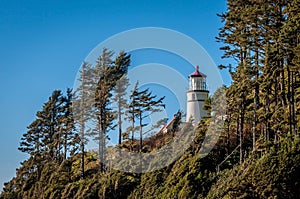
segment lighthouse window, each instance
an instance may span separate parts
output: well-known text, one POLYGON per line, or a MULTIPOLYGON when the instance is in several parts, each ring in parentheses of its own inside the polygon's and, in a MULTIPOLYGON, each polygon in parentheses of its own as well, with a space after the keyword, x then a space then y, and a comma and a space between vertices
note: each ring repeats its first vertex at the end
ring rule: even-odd
POLYGON ((208 89, 206 87, 206 79, 201 77, 194 77, 190 79, 189 86, 191 90, 204 90, 208 89))
POLYGON ((202 88, 202 90, 206 90, 206 81, 204 80, 202 80, 201 90, 202 88))

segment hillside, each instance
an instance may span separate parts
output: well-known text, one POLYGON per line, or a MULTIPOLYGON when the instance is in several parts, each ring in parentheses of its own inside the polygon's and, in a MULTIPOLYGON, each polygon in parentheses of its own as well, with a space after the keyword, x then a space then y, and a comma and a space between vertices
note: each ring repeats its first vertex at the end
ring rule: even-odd
POLYGON ((194 144, 175 162, 169 166, 160 170, 143 174, 134 174, 111 170, 104 173, 99 173, 100 165, 90 152, 86 154, 86 179, 80 179, 80 155, 76 155, 69 158, 59 165, 54 162, 46 162, 41 170, 39 178, 35 169, 29 166, 33 165, 32 159, 23 162, 21 168, 17 170, 17 176, 8 183, 6 183, 1 198, 113 198, 295 198, 299 195, 300 185, 300 144, 299 140, 293 142, 289 137, 273 146, 269 151, 259 155, 255 158, 251 155, 246 159, 242 165, 237 164, 233 165, 227 164, 227 168, 218 173, 216 171, 216 167, 222 158, 220 149, 217 147, 207 156, 201 159, 198 154, 203 136, 199 130, 194 144))

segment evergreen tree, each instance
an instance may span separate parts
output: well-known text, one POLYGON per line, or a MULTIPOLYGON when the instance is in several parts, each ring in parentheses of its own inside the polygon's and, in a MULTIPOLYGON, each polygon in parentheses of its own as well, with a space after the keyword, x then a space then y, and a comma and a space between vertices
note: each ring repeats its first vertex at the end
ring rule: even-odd
MULTIPOLYGON (((122 140, 122 114, 125 112, 123 111, 127 104, 125 97, 126 93, 126 90, 129 84, 129 81, 125 74, 118 80, 115 86, 114 90, 115 96, 111 99, 117 103, 117 107, 118 125, 118 144, 121 144, 122 140)), ((130 64, 130 56, 128 55, 123 51, 121 51, 116 59, 114 63, 117 67, 123 67, 121 66, 128 68, 128 67, 130 64)))
POLYGON ((179 131, 181 123, 183 112, 184 111, 178 110, 176 114, 174 116, 174 122, 173 122, 171 131, 173 134, 173 138, 175 135, 175 133, 179 131))
POLYGON ((138 102, 137 104, 138 98, 138 94, 139 96, 138 89, 138 82, 136 82, 136 83, 132 91, 131 90, 130 98, 130 102, 128 106, 128 110, 126 112, 127 116, 129 121, 131 121, 131 125, 128 130, 129 131, 131 131, 131 151, 133 151, 133 149, 134 135, 136 130, 135 123, 135 118, 137 117, 138 113, 138 106, 137 108, 138 102))
POLYGON ((62 141, 64 150, 63 156, 63 160, 67 160, 67 155, 69 152, 71 156, 72 155, 76 152, 78 148, 77 146, 79 143, 78 136, 79 135, 73 131, 75 130, 73 114, 72 105, 73 96, 72 89, 68 88, 66 94, 66 96, 64 96, 64 103, 62 106, 62 110, 63 108, 62 114, 60 118, 61 128, 60 127, 62 141))
POLYGON ((34 156, 38 154, 40 154, 41 150, 44 150, 42 149, 41 140, 43 135, 42 134, 40 129, 40 125, 41 121, 37 119, 38 120, 33 121, 27 128, 29 130, 25 133, 23 135, 21 139, 20 146, 18 149, 19 150, 22 152, 28 153, 30 156, 34 156))
POLYGON ((24 168, 25 172, 34 172, 36 180, 38 180, 44 167, 43 163, 48 162, 52 162, 59 165, 64 160, 66 160, 68 154, 72 155, 74 151, 76 151, 77 144, 76 139, 77 135, 73 132, 74 126, 72 115, 72 111, 71 107, 72 103, 72 94, 71 89, 67 89, 67 96, 63 96, 60 90, 54 91, 48 101, 44 104, 43 109, 36 114, 37 118, 28 126, 28 130, 21 139, 19 150, 28 153, 30 157, 28 162, 23 164, 29 165, 28 166, 29 171, 24 168))
POLYGON ((122 116, 124 113, 124 108, 126 107, 127 103, 126 98, 125 100, 126 90, 127 86, 128 88, 129 83, 127 78, 125 77, 127 76, 123 76, 117 83, 115 89, 114 88, 115 95, 113 99, 111 99, 117 103, 117 107, 118 125, 118 144, 121 144, 122 140, 122 116))
POLYGON ((37 117, 41 122, 41 132, 43 133, 43 137, 42 142, 45 147, 44 155, 45 155, 52 159, 57 161, 59 163, 61 159, 61 153, 62 141, 60 135, 60 129, 61 125, 59 120, 63 112, 62 106, 63 102, 63 96, 61 91, 59 90, 55 90, 52 94, 48 101, 44 105, 42 111, 37 112, 37 117))
MULTIPOLYGON (((230 109, 228 113, 232 123, 236 120, 235 125, 228 125, 235 128, 239 135, 240 141, 240 154, 242 154, 242 146, 248 147, 250 132, 251 129, 252 133, 252 150, 256 151, 256 141, 260 136, 259 132, 263 132, 264 140, 276 140, 290 129, 290 132, 295 132, 295 122, 293 122, 295 106, 293 102, 293 89, 295 85, 292 80, 292 61, 294 56, 295 42, 286 42, 290 39, 296 41, 297 31, 291 31, 287 33, 286 25, 293 15, 289 10, 289 6, 293 7, 294 11, 298 9, 294 1, 260 1, 250 0, 246 1, 234 0, 228 0, 228 7, 226 12, 220 15, 224 24, 216 40, 225 44, 221 49, 225 51, 223 58, 233 58, 236 62, 235 71, 229 66, 233 82, 231 86, 228 90, 229 105, 230 109), (289 43, 294 47, 289 48, 289 43), (246 142, 242 145, 244 138, 246 142), (252 115, 250 111, 254 111, 252 115)), ((222 64, 221 68, 225 68, 222 64)))
MULTIPOLYGON (((132 112, 132 116, 137 118, 139 122, 140 139, 139 146, 139 151, 142 152, 143 129, 143 127, 147 125, 143 123, 143 120, 148 117, 152 114, 156 112, 161 111, 160 107, 165 107, 165 104, 163 104, 163 99, 166 97, 162 97, 158 99, 155 98, 158 96, 151 94, 153 93, 148 90, 150 89, 141 90, 143 91, 138 91, 138 82, 137 82, 134 90, 131 97, 132 98, 132 102, 130 106, 130 107, 134 108, 130 111, 132 112)), ((134 125, 134 121, 133 119, 133 123, 134 125)))
POLYGON ((111 105, 112 90, 113 90, 117 82, 121 77, 127 73, 129 62, 130 64, 130 56, 123 52, 120 53, 117 57, 116 61, 112 61, 113 52, 103 48, 102 55, 98 59, 95 68, 96 85, 95 96, 95 105, 96 111, 98 132, 99 146, 99 153, 101 165, 101 171, 104 171, 104 165, 103 165, 105 158, 106 143, 107 135, 107 131, 114 128, 113 121, 115 119, 115 115, 110 107, 111 105))
POLYGON ((78 80, 79 84, 74 93, 74 104, 73 102, 74 119, 76 124, 75 127, 79 134, 78 139, 80 140, 81 162, 81 178, 84 178, 85 174, 85 167, 84 169, 85 161, 84 163, 85 157, 85 145, 87 142, 87 137, 86 133, 89 129, 86 128, 86 123, 93 118, 93 114, 94 108, 93 104, 94 100, 93 92, 95 82, 93 78, 94 72, 92 66, 86 62, 84 62, 81 67, 79 79, 78 80))

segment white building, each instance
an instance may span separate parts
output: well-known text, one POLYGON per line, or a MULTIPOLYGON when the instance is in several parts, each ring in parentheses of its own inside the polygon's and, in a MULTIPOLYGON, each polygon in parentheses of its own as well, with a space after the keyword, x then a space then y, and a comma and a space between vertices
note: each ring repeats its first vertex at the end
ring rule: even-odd
POLYGON ((201 119, 202 118, 208 116, 207 111, 203 110, 204 102, 208 97, 209 91, 207 90, 206 81, 206 75, 200 72, 199 71, 199 67, 197 66, 195 72, 189 75, 189 89, 187 92, 187 105, 186 118, 186 122, 190 122, 192 118, 193 124, 194 124, 198 123, 201 119))

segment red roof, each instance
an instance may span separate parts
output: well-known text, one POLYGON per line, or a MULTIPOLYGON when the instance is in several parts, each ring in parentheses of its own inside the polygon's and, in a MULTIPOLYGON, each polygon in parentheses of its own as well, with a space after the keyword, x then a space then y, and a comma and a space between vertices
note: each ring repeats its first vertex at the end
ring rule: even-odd
POLYGON ((196 71, 189 75, 189 77, 206 77, 206 75, 200 72, 199 71, 199 66, 197 65, 196 67, 196 71))
POLYGON ((172 124, 173 124, 176 118, 176 114, 174 114, 174 116, 170 122, 162 127, 161 128, 157 133, 158 133, 167 128, 172 124))

